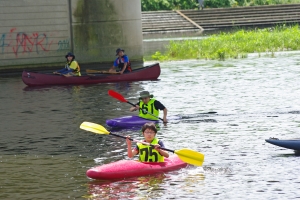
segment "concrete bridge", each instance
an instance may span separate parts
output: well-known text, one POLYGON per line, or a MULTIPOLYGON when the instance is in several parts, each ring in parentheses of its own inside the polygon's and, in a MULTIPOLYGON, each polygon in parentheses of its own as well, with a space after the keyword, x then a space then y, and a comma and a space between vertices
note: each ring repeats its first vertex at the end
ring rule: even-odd
POLYGON ((44 69, 57 67, 61 68, 66 60, 63 56, 70 51, 74 53, 81 66, 103 63, 109 63, 109 67, 115 57, 115 50, 119 47, 123 48, 133 61, 138 61, 142 62, 143 56, 143 44, 141 14, 141 0, 32 0, 0 0, 0 72, 13 71, 19 72, 24 68, 30 69, 35 67, 44 69))
POLYGON ((285 5, 250 7, 215 9, 171 11, 141 12, 141 0, 24 0, 0 0, 0 72, 13 71, 19 72, 23 69, 51 69, 63 66, 65 60, 64 55, 69 51, 73 52, 83 69, 87 66, 93 68, 103 66, 110 66, 115 56, 115 50, 119 47, 125 49, 131 60, 139 66, 143 61, 143 39, 156 37, 185 36, 199 35, 210 31, 220 31, 237 27, 265 27, 280 24, 294 24, 300 22, 300 4, 289 4, 285 5))

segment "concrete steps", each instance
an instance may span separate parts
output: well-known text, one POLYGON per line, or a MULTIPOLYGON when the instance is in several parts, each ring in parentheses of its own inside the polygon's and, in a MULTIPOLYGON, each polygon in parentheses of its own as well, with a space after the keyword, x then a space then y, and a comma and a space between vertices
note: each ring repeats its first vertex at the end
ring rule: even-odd
POLYGON ((142 22, 143 34, 153 33, 162 32, 174 31, 189 30, 189 31, 198 30, 198 28, 184 18, 176 12, 174 11, 157 11, 155 12, 143 12, 142 15, 142 22))
POLYGON ((260 28, 274 26, 280 24, 296 24, 300 22, 300 4, 286 4, 284 5, 262 6, 247 7, 227 8, 196 10, 182 10, 178 12, 174 11, 144 12, 142 14, 143 34, 162 32, 199 31, 199 27, 200 26, 206 31, 213 31, 233 28, 236 27, 244 28, 251 27, 251 28, 256 27, 260 28), (196 23, 198 26, 195 26, 196 23))

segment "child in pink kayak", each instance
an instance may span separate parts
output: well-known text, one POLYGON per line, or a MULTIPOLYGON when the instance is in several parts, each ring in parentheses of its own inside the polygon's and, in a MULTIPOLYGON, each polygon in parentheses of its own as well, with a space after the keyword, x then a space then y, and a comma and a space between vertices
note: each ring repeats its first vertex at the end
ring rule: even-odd
POLYGON ((154 123, 147 123, 142 126, 142 131, 144 138, 145 138, 143 142, 146 142, 144 143, 137 143, 137 144, 132 150, 131 148, 132 144, 130 140, 128 135, 126 140, 127 146, 128 157, 131 158, 136 155, 139 154, 139 161, 144 162, 164 162, 164 157, 168 158, 169 156, 168 152, 164 151, 165 150, 160 149, 160 147, 165 148, 163 141, 156 138, 157 129, 154 123), (150 145, 152 146, 145 144, 146 143, 152 144, 150 145))

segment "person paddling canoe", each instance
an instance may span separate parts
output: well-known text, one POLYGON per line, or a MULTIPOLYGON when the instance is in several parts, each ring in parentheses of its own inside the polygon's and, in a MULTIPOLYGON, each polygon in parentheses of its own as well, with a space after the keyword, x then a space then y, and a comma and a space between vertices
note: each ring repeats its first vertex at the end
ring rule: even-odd
POLYGON ((67 60, 66 65, 65 63, 65 68, 62 69, 54 72, 52 73, 56 74, 60 74, 66 76, 81 76, 80 69, 79 65, 77 61, 75 61, 75 55, 73 53, 69 52, 65 57, 67 60))
POLYGON ((127 136, 126 142, 127 144, 127 149, 128 157, 131 158, 138 154, 139 154, 139 161, 144 162, 164 162, 164 157, 168 158, 169 156, 168 152, 164 151, 165 150, 160 149, 160 147, 165 148, 164 144, 162 140, 160 140, 156 137, 157 131, 156 127, 154 123, 147 123, 142 126, 142 131, 144 138, 145 138, 143 142, 149 143, 153 146, 151 146, 141 143, 137 143, 137 145, 132 150, 131 148, 132 142, 131 144, 130 136, 127 136))
POLYGON ((140 93, 140 95, 139 102, 137 103, 135 107, 131 107, 130 110, 131 112, 139 110, 139 117, 151 120, 158 120, 159 118, 159 110, 163 110, 163 122, 166 123, 167 123, 167 108, 160 102, 154 99, 152 94, 151 96, 148 91, 144 91, 140 93))
POLYGON ((131 64, 127 55, 124 54, 124 50, 120 48, 119 47, 116 51, 116 56, 119 56, 115 60, 112 67, 109 70, 109 72, 113 72, 111 73, 118 71, 114 68, 117 68, 120 73, 120 74, 127 73, 131 72, 132 71, 131 66, 131 64))

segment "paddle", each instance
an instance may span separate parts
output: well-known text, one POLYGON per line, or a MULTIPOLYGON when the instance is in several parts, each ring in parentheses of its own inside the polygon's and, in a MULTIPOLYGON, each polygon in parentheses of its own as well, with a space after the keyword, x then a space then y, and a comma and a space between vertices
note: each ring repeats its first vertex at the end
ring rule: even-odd
POLYGON ((89 73, 87 74, 92 73, 97 73, 100 74, 98 73, 103 74, 120 74, 120 72, 115 72, 103 71, 88 69, 86 69, 86 73, 89 73))
MULTIPOLYGON (((191 164, 197 166, 202 166, 202 165, 204 161, 204 156, 203 154, 190 149, 171 150, 166 148, 160 148, 163 150, 167 151, 172 152, 178 155, 179 158, 183 161, 189 164, 191 164)), ((100 134, 104 134, 111 135, 125 139, 127 139, 128 138, 123 136, 116 134, 112 133, 107 130, 102 126, 101 125, 90 122, 83 122, 80 126, 81 129, 89 131, 95 133, 100 134)), ((152 146, 154 145, 148 144, 150 143, 141 142, 142 143, 148 145, 152 146)), ((136 142, 140 142, 140 141, 133 140, 132 138, 129 138, 132 141, 136 142)))
POLYGON ((204 113, 199 113, 202 114, 216 114, 218 112, 212 111, 204 113))
MULTIPOLYGON (((134 107, 135 107, 137 106, 132 103, 128 101, 120 94, 112 90, 110 90, 109 89, 108 94, 114 98, 115 98, 122 102, 125 102, 133 106, 134 107)), ((153 116, 163 121, 163 119, 157 116, 153 115, 153 114, 148 112, 144 109, 138 108, 141 110, 147 113, 148 114, 153 116)))

